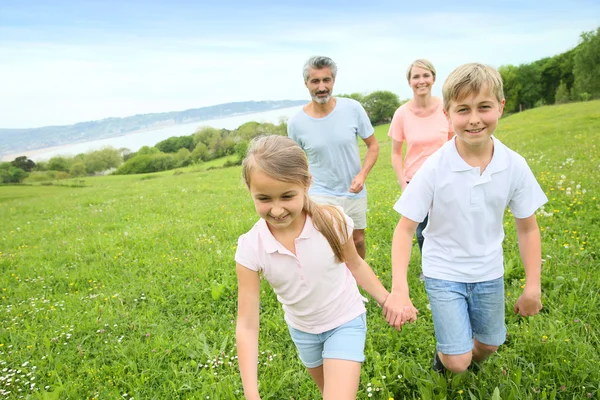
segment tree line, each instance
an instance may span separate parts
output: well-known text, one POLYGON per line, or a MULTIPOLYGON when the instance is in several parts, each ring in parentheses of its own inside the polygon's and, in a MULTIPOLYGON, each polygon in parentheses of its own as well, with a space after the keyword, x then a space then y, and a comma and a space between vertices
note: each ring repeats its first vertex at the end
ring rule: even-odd
POLYGON ((510 65, 500 66, 499 71, 503 79, 506 102, 505 111, 511 113, 543 105, 560 104, 575 101, 584 101, 600 98, 600 27, 595 31, 583 32, 580 37, 580 43, 574 48, 568 51, 552 57, 547 57, 528 64, 522 64, 518 66, 510 65))
MULTIPOLYGON (((152 146, 144 146, 134 153, 127 149, 108 148, 72 157, 55 156, 46 162, 35 163, 22 155, 11 162, 0 163, 0 183, 19 183, 25 181, 38 181, 71 178, 108 172, 116 174, 133 174, 163 171, 192 165, 231 155, 237 155, 234 161, 229 161, 226 166, 239 164, 246 152, 249 141, 256 136, 267 134, 287 135, 287 122, 281 119, 280 124, 248 122, 233 130, 204 127, 187 136, 171 137, 152 146)), ((548 104, 558 104, 573 101, 584 101, 600 98, 600 27, 595 31, 581 33, 580 42, 575 48, 561 54, 518 66, 504 65, 499 68, 504 84, 506 102, 505 111, 510 113, 548 104)), ((388 123, 396 110, 402 103, 396 94, 388 91, 377 91, 369 94, 354 93, 338 95, 359 101, 366 111, 373 125, 388 123)))

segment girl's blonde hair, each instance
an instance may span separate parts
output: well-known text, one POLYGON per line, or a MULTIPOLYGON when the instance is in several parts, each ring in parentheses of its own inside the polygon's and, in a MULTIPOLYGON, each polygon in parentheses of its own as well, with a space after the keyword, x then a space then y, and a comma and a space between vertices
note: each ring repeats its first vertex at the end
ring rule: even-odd
MULTIPOLYGON (((304 152, 290 137, 275 135, 255 137, 251 142, 246 156, 242 163, 242 173, 246 186, 250 188, 252 171, 259 169, 275 180, 296 184, 306 188, 310 187, 311 179, 307 158, 304 152)), ((338 262, 344 262, 343 246, 348 238, 348 231, 344 214, 338 207, 326 205, 320 205, 311 200, 305 193, 304 210, 312 219, 314 227, 327 239, 338 262)))
POLYGON ((433 65, 429 60, 423 59, 418 59, 416 60, 410 64, 407 70, 406 77, 407 75, 407 80, 410 81, 412 72, 412 68, 416 66, 422 68, 431 72, 433 76, 433 77, 435 81, 436 75, 436 71, 433 65))

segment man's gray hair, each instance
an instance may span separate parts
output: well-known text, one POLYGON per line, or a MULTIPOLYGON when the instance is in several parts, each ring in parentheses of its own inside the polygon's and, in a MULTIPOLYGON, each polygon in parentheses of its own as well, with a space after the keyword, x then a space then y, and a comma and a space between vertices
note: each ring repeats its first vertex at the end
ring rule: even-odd
POLYGON ((323 56, 313 56, 306 61, 303 71, 304 81, 307 82, 309 77, 310 71, 311 69, 315 69, 330 68, 332 75, 333 79, 335 79, 337 74, 337 66, 331 58, 323 56))

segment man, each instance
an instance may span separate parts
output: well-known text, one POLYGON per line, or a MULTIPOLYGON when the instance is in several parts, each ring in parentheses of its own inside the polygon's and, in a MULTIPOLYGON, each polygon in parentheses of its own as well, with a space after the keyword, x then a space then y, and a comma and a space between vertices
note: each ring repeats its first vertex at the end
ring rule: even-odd
POLYGON ((373 134, 374 130, 367 114, 359 102, 352 99, 332 97, 332 92, 337 72, 337 66, 330 57, 316 56, 311 58, 305 63, 303 72, 305 84, 313 100, 288 121, 288 136, 298 143, 306 152, 313 181, 309 194, 316 203, 337 205, 343 208, 346 214, 351 217, 354 223, 353 239, 359 255, 364 259, 366 254, 365 239, 367 196, 365 182, 369 173, 378 158, 379 144, 373 134), (357 137, 361 138, 367 146, 367 152, 362 167, 357 137))

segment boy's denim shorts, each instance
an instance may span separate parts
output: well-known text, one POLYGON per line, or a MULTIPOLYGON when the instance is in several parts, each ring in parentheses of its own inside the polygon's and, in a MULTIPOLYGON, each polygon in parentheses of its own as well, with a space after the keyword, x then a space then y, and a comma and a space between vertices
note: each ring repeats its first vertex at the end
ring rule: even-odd
POLYGON ((307 333, 288 326, 291 337, 297 348, 300 359, 307 368, 315 368, 323 365, 323 359, 339 359, 360 362, 364 362, 365 358, 364 351, 367 327, 366 322, 366 314, 364 313, 354 319, 338 327, 322 333, 318 334, 307 333))
POLYGON ((473 339, 490 346, 500 346, 506 340, 506 329, 504 323, 505 312, 504 289, 504 277, 488 281, 473 283, 462 283, 425 277, 425 284, 430 303, 437 344, 437 350, 444 354, 451 355, 456 355, 470 352, 474 346, 473 339))

